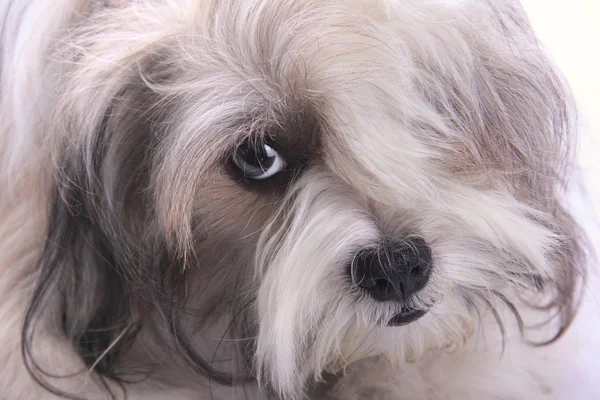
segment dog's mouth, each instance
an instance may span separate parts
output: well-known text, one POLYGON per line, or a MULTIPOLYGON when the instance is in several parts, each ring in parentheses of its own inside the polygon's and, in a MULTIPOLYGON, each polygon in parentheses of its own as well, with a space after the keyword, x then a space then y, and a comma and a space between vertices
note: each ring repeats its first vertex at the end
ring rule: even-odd
POLYGON ((393 327, 406 325, 413 322, 417 320, 426 314, 429 310, 419 309, 403 309, 400 313, 396 314, 393 318, 389 320, 387 326, 393 327))

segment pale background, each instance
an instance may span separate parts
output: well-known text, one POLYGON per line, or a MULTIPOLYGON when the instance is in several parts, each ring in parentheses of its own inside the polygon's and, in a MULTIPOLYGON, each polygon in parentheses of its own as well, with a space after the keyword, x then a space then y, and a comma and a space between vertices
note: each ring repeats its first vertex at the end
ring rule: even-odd
MULTIPOLYGON (((583 133, 580 146, 580 164, 587 195, 575 196, 573 208, 588 231, 596 251, 600 254, 600 231, 599 227, 600 203, 600 0, 522 0, 523 5, 528 13, 532 24, 542 42, 571 85, 580 109, 581 128, 583 133)), ((578 329, 574 334, 581 338, 584 345, 580 355, 585 372, 561 391, 560 399, 573 400, 600 400, 600 281, 597 268, 592 271, 589 281, 587 299, 577 322, 578 329)))
MULTIPOLYGON (((590 200, 600 211, 600 0, 522 0, 523 5, 538 36, 550 55, 566 77, 574 93, 579 106, 581 127, 583 132, 580 151, 580 165, 587 181, 587 189, 590 200)), ((595 243, 600 244, 600 236, 598 236, 595 243)))

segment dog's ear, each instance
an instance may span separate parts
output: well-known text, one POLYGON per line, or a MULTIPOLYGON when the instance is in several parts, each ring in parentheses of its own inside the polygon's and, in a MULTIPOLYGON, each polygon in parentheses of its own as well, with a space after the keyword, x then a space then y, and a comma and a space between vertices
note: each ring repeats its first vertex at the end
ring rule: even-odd
POLYGON ((149 321, 155 342, 164 350, 171 349, 194 371, 222 383, 231 383, 233 378, 228 374, 214 370, 206 359, 194 350, 185 320, 193 311, 186 306, 186 294, 182 282, 187 277, 185 263, 193 261, 191 256, 183 256, 180 249, 174 248, 158 222, 152 179, 153 167, 160 163, 157 149, 162 138, 153 126, 160 116, 154 112, 157 96, 140 81, 119 91, 97 117, 79 118, 81 123, 69 122, 58 136, 63 138, 58 151, 57 166, 48 214, 47 237, 38 265, 38 280, 22 332, 22 349, 26 365, 34 378, 51 391, 65 395, 45 381, 44 377, 52 374, 36 363, 33 344, 40 323, 49 324, 68 339, 86 365, 104 382, 105 377, 120 383, 125 373, 129 377, 132 371, 124 371, 120 365, 121 358, 130 349, 142 327, 149 321))
POLYGON ((39 278, 23 329, 23 348, 26 363, 36 377, 42 372, 35 362, 32 350, 37 324, 43 321, 63 333, 73 345, 87 366, 104 376, 116 379, 119 359, 129 348, 141 327, 145 307, 168 303, 159 294, 168 293, 167 286, 171 283, 166 271, 175 262, 159 235, 153 235, 151 222, 152 206, 144 194, 147 183, 147 155, 151 145, 138 116, 125 115, 127 98, 138 94, 124 92, 119 98, 115 99, 84 142, 76 139, 62 143, 50 201, 46 241, 38 265, 39 278))
POLYGON ((534 210, 536 222, 552 232, 559 241, 548 258, 554 272, 552 277, 541 281, 538 276, 531 277, 530 287, 535 298, 543 298, 535 307, 549 312, 558 324, 556 339, 572 321, 579 303, 582 285, 585 276, 586 250, 585 238, 566 206, 565 193, 573 170, 576 135, 575 108, 568 87, 539 44, 522 10, 515 9, 519 5, 493 5, 489 2, 480 6, 493 8, 481 19, 457 17, 459 35, 438 35, 432 47, 422 46, 416 61, 421 72, 417 77, 417 85, 446 123, 446 132, 431 128, 438 136, 433 141, 441 146, 441 153, 452 154, 443 164, 459 177, 481 176, 482 170, 487 178, 496 182, 491 187, 503 187, 522 203, 534 210), (438 57, 442 47, 444 57, 438 57))

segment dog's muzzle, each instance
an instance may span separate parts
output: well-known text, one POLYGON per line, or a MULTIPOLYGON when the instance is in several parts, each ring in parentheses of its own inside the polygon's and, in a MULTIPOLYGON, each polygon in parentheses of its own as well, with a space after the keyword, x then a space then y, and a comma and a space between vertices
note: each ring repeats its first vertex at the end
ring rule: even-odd
POLYGON ((419 237, 412 237, 399 242, 389 242, 377 249, 368 248, 359 251, 354 260, 352 271, 352 278, 356 285, 368 293, 374 300, 382 302, 393 301, 403 305, 402 312, 393 317, 387 324, 394 326, 407 324, 416 320, 425 314, 427 310, 420 310, 404 308, 410 297, 424 288, 428 282, 431 272, 431 250, 425 240, 419 237))

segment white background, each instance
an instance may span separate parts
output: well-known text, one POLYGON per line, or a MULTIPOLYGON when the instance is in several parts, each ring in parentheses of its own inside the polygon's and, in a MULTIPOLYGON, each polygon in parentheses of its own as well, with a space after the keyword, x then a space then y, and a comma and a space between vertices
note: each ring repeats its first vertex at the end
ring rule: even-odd
POLYGON ((579 105, 581 120, 585 134, 582 143, 581 161, 588 178, 593 185, 591 189, 595 195, 600 195, 600 31, 600 0, 522 0, 522 3, 539 38, 569 81, 579 105))
MULTIPOLYGON (((523 5, 528 13, 532 24, 542 42, 571 85, 579 106, 582 135, 580 146, 580 165, 586 192, 586 196, 576 195, 573 208, 588 231, 596 251, 600 254, 600 231, 599 227, 600 203, 600 0, 522 0, 523 5)), ((573 333, 581 340, 580 360, 585 369, 563 389, 560 397, 569 400, 600 400, 600 281, 597 266, 592 265, 586 301, 576 323, 577 330, 573 333)))

